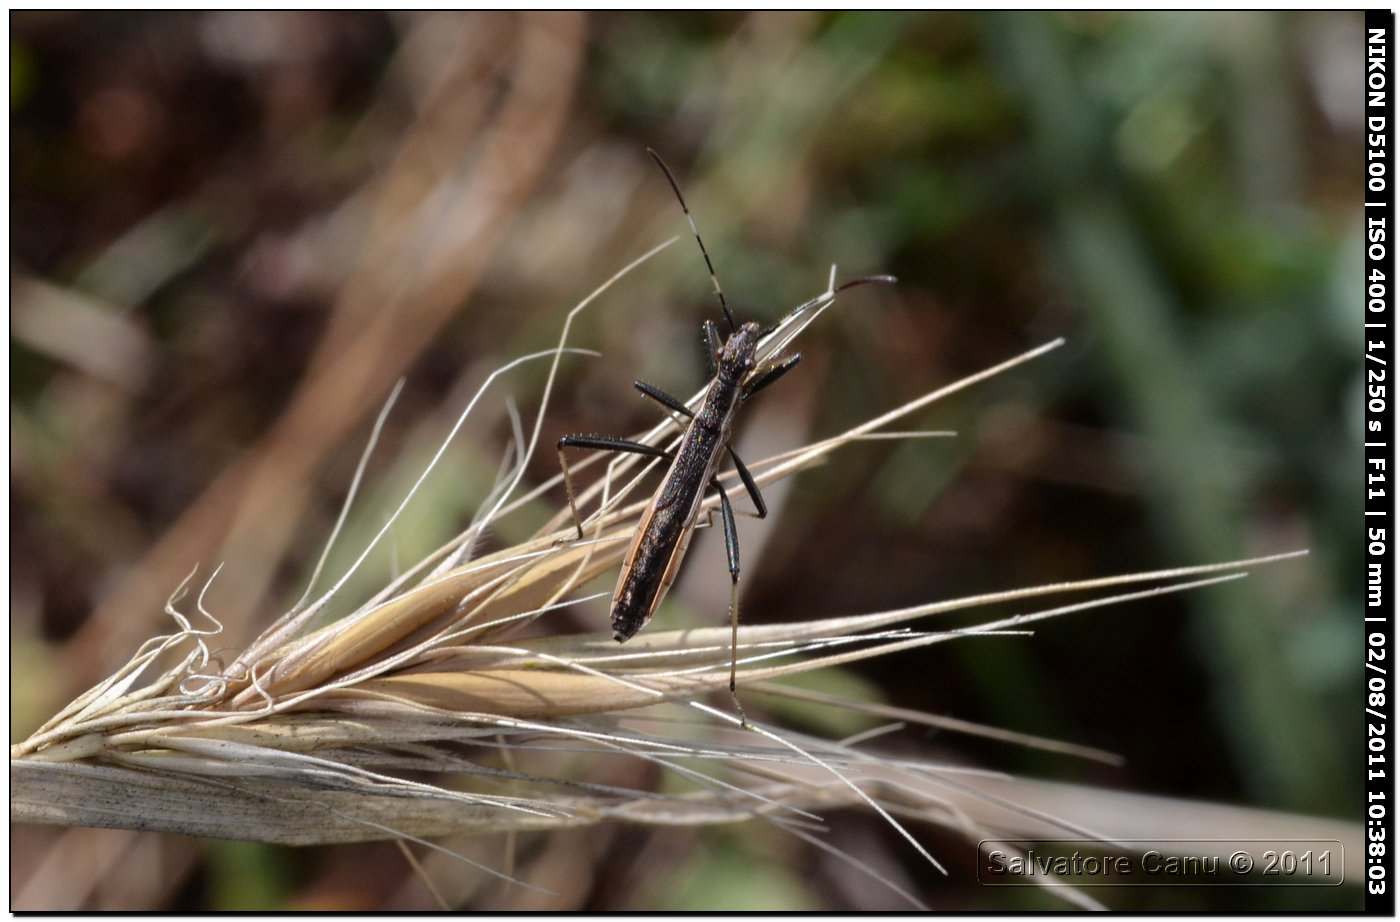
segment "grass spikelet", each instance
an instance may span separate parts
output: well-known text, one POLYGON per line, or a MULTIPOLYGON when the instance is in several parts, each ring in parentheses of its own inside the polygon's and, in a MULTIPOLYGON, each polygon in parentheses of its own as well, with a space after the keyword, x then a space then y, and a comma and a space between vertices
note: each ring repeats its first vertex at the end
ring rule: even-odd
MULTIPOLYGON (((761 723, 746 732, 733 716, 704 702, 728 687, 729 626, 683 631, 651 628, 623 646, 600 634, 574 635, 553 632, 548 615, 562 606, 600 598, 589 583, 616 568, 647 499, 640 480, 649 463, 630 455, 602 465, 595 457, 575 466, 596 475, 577 492, 586 536, 575 541, 566 506, 526 542, 472 556, 490 525, 545 493, 562 498, 559 477, 522 493, 523 464, 539 440, 543 405, 531 431, 473 527, 339 621, 311 626, 346 578, 322 597, 283 616, 223 667, 209 646, 221 627, 189 580, 172 594, 167 610, 177 630, 146 642, 123 668, 66 707, 28 739, 12 747, 12 817, 26 821, 153 829, 302 845, 398 837, 436 849, 426 838, 451 834, 558 829, 608 821, 683 826, 760 819, 830 851, 815 834, 818 809, 855 805, 877 811, 936 869, 942 867, 902 822, 936 823, 966 837, 1044 828, 1099 835, 977 787, 984 774, 922 760, 875 757, 862 739, 824 739, 761 723), (569 773, 579 755, 654 765, 686 789, 667 794, 569 773)), ((999 735, 997 731, 916 712, 804 693, 780 681, 815 669, 981 635, 1020 634, 1043 619, 1237 578, 1266 558, 1001 592, 881 612, 739 628, 741 694, 780 696, 958 731, 999 735), (928 628, 928 618, 993 609, 940 631, 928 628), (1043 608, 1018 606, 1074 596, 1043 608)), ((901 405, 839 435, 749 465, 760 486, 786 477, 859 440, 948 434, 898 433, 887 428, 930 403, 1046 353, 1058 340, 901 405)), ((783 348, 833 301, 829 289, 769 339, 768 354, 783 348)), ((551 361, 550 386, 567 347, 568 321, 555 349, 517 361, 551 361)), ((1110 754, 1012 735, 1023 742, 1110 762, 1110 754)), ((674 443, 675 428, 664 421, 636 438, 654 446, 674 443)), ((917 905, 916 896, 851 855, 843 858, 917 905)))

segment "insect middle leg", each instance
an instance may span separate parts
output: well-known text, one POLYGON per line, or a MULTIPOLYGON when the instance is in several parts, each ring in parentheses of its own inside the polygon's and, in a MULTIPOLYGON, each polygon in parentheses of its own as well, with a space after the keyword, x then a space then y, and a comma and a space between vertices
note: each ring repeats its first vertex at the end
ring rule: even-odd
POLYGON ((643 394, 667 409, 680 414, 689 419, 694 419, 694 413, 683 402, 662 390, 642 380, 634 380, 634 387, 643 394))
POLYGON ((579 541, 584 537, 581 522, 577 509, 575 495, 564 449, 569 448, 639 454, 673 461, 674 454, 658 447, 622 439, 602 436, 578 435, 567 435, 560 438, 557 444, 557 448, 567 494, 579 541))
MULTIPOLYGON (((761 519, 767 517, 767 508, 757 485, 747 467, 732 449, 726 445, 726 449, 757 511, 757 517, 761 519)), ((682 402, 656 387, 638 379, 633 385, 640 392, 663 406, 688 418, 694 419, 694 413, 682 402)))

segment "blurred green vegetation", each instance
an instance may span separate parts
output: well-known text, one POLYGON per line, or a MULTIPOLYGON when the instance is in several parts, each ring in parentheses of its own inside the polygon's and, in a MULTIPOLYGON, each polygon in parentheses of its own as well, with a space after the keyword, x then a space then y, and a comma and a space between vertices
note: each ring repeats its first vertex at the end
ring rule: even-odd
MULTIPOLYGON (((982 639, 889 658, 861 672, 890 702, 1120 751, 1127 766, 1111 771, 1005 745, 938 737, 935 751, 1014 772, 1319 815, 1358 816, 1360 718, 1360 17, 1358 13, 600 14, 18 13, 11 15, 11 604, 14 647, 46 652, 12 660, 16 734, 106 673, 161 624, 163 599, 191 566, 227 563, 209 598, 238 645, 296 597, 334 517, 373 416, 398 375, 408 381, 340 560, 352 559, 489 369, 554 341, 564 311, 625 263, 673 233, 683 237, 581 315, 573 341, 605 357, 568 360, 540 433, 637 431, 656 416, 629 388, 633 376, 685 395, 704 381, 697 325, 715 313, 700 257, 646 146, 660 150, 679 176, 736 312, 767 322, 823 288, 832 262, 842 278, 889 271, 897 289, 855 289, 803 337, 804 365, 753 404, 740 453, 759 457, 826 434, 1059 335, 1069 347, 933 408, 916 425, 958 430, 958 439, 852 447, 796 481, 768 522, 744 525, 744 613, 755 620, 860 612, 995 589, 1310 548, 1310 555, 1216 590, 1069 617, 1024 638, 982 639)), ((718 830, 610 881, 607 855, 577 907, 635 906, 616 881, 646 877, 674 908, 738 906, 889 908, 887 892, 826 871, 822 852, 803 852, 765 888, 743 832, 718 830)), ((472 421, 361 590, 465 525, 510 440, 507 392, 532 424, 544 366, 515 371, 472 421)), ((59 897, 89 908, 235 908, 229 874, 186 869, 146 884, 117 861, 110 879, 59 897)), ((905 870, 934 907, 1040 908, 1045 897, 936 878, 870 818, 841 816, 838 839, 905 870)), ((727 593, 717 539, 704 535, 664 617, 708 621, 727 593)), ((1297 892, 1238 887, 1193 894, 1217 911, 1299 907, 1297 892)), ((12 861, 18 889, 56 841, 54 830, 17 829, 12 861)), ((293 904, 337 863, 331 855, 309 884, 282 873, 257 900, 293 904)), ((1100 893, 1115 908, 1184 907, 1182 894, 1100 893)), ((1360 906, 1349 889, 1308 895, 1317 909, 1360 906)), ((532 459, 527 484, 553 474, 553 452, 532 459)), ((573 612, 579 630, 602 630, 605 612, 573 612)), ((554 501, 502 530, 539 524, 554 501)), ((522 843, 522 874, 541 846, 522 843)))

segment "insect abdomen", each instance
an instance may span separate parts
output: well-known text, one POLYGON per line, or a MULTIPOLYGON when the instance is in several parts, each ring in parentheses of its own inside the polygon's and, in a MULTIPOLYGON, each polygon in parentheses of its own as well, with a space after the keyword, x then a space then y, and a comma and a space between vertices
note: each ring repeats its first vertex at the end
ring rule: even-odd
POLYGON ((689 526, 690 508, 694 503, 674 503, 664 506, 654 506, 636 535, 627 559, 631 565, 624 568, 615 594, 611 621, 615 639, 621 642, 636 634, 648 621, 668 589, 673 576, 671 563, 683 555, 692 530, 689 526))
POLYGON ((692 424, 677 451, 676 459, 639 525, 631 547, 625 557, 614 597, 611 622, 616 640, 623 642, 638 632, 652 616, 672 583, 693 532, 692 525, 699 510, 704 491, 718 462, 722 433, 709 427, 692 424))

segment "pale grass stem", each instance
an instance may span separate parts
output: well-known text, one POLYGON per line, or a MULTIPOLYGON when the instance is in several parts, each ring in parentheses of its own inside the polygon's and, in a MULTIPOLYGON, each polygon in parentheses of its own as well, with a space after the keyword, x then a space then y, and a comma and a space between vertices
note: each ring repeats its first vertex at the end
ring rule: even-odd
MULTIPOLYGON (((621 271, 568 313, 555 348, 516 359, 488 376, 407 496, 346 573, 313 602, 310 591, 221 670, 207 643, 222 630, 199 592, 193 609, 210 627, 199 629, 181 609, 195 574, 175 589, 166 610, 178 629, 144 644, 123 667, 63 709, 11 752, 12 820, 147 829, 300 844, 394 837, 437 849, 426 836, 543 830, 613 821, 683 826, 761 818, 871 874, 917 906, 914 894, 817 837, 820 808, 854 804, 874 811, 934 868, 943 868, 902 821, 933 822, 972 837, 989 832, 988 809, 1078 834, 1099 834, 985 791, 973 780, 986 774, 923 760, 876 758, 866 750, 876 731, 843 740, 824 739, 761 723, 742 731, 736 717, 703 701, 727 690, 731 629, 647 630, 622 647, 603 634, 551 634, 545 614, 584 599, 590 581, 616 568, 646 500, 639 481, 651 464, 631 455, 612 460, 576 496, 587 515, 585 540, 573 541, 565 507, 527 541, 474 557, 493 522, 561 492, 560 477, 520 490, 558 371, 576 314, 655 249, 621 271), (468 530, 398 577, 344 619, 311 627, 391 528, 490 385, 522 362, 549 360, 547 383, 528 436, 513 414, 514 441, 496 484, 468 530), (647 761, 690 786, 673 796, 559 776, 558 758, 568 752, 647 761), (451 785, 407 780, 407 771, 458 777, 451 785), (534 637, 519 629, 538 620, 534 637)), ((1112 754, 910 710, 800 691, 777 681, 812 670, 977 635, 1020 633, 1039 620, 1240 578, 1247 568, 1296 556, 1285 555, 1019 589, 877 613, 739 628, 739 682, 746 690, 883 718, 1003 739, 1112 763, 1112 754), (909 621, 957 611, 1123 587, 1145 587, 1001 617, 953 630, 912 632, 909 621)), ((759 485, 787 477, 855 441, 951 434, 884 430, 939 399, 1053 350, 1058 340, 901 405, 845 432, 749 465, 759 485)), ((829 289, 781 324, 761 348, 760 358, 783 349, 834 300, 829 289)), ((675 445, 678 427, 664 420, 635 439, 649 445, 675 445)), ((393 399, 373 426, 372 449, 393 399)), ((514 879, 504 872, 468 861, 488 874, 514 879)))

